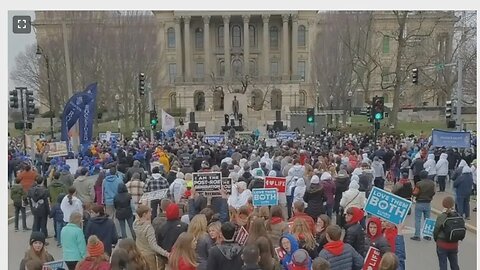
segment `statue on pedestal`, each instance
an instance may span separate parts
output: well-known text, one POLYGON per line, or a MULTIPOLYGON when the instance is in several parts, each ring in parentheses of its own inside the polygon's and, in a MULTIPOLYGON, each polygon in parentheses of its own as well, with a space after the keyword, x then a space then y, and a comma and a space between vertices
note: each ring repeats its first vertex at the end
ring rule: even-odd
POLYGON ((234 98, 232 102, 232 108, 235 120, 239 119, 238 118, 239 108, 239 102, 236 98, 236 96, 234 96, 234 98))

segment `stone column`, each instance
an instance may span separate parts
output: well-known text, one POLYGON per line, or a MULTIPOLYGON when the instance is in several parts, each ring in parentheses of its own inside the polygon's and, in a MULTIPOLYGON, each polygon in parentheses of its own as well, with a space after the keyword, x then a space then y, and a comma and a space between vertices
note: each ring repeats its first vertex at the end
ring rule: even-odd
POLYGON ((244 42, 243 46, 244 50, 244 62, 243 71, 244 75, 248 75, 249 73, 249 62, 250 58, 249 51, 250 47, 249 36, 249 22, 250 16, 248 15, 244 15, 243 17, 242 15, 244 27, 244 42))
MULTIPOLYGON (((158 56, 160 63, 166 63, 165 57, 166 58, 164 51, 165 52, 167 46, 166 42, 168 42, 166 38, 165 26, 165 22, 159 22, 159 34, 157 38, 157 42, 160 54, 158 56)), ((164 83, 168 84, 170 83, 169 72, 169 66, 165 64, 165 68, 160 68, 158 71, 159 78, 166 78, 164 83)))
MULTIPOLYGON (((309 38, 306 40, 306 44, 308 48, 309 55, 313 55, 315 46, 314 45, 315 37, 314 35, 316 31, 316 20, 311 18, 308 22, 307 34, 305 35, 309 38)), ((312 57, 309 57, 308 60, 306 70, 307 68, 307 71, 305 75, 305 81, 309 81, 312 77, 313 79, 312 72, 312 57)))
POLYGON ((184 42, 185 50, 185 82, 191 82, 192 78, 192 74, 191 70, 192 64, 192 57, 191 51, 192 45, 190 39, 190 21, 191 17, 189 16, 185 16, 183 17, 184 21, 184 36, 185 44, 184 42))
POLYGON ((203 36, 204 46, 204 53, 205 73, 206 75, 210 74, 211 70, 210 61, 211 57, 210 46, 210 31, 209 26, 210 16, 203 16, 204 28, 203 36))
POLYGON ((263 74, 265 81, 269 81, 270 77, 269 64, 269 47, 270 49, 269 40, 269 21, 270 15, 262 15, 263 23, 263 52, 262 50, 263 58, 263 70, 264 70, 263 74))
POLYGON ((290 15, 289 14, 286 14, 282 15, 282 20, 283 24, 282 29, 283 33, 282 34, 282 64, 283 64, 282 71, 282 80, 286 81, 289 80, 289 52, 288 54, 289 48, 289 43, 288 36, 289 38, 288 24, 290 15))
POLYGON ((175 24, 175 33, 176 53, 176 82, 183 82, 183 73, 182 62, 183 64, 182 58, 181 31, 180 26, 181 18, 177 16, 174 20, 175 24))
POLYGON ((299 15, 296 14, 292 15, 292 51, 291 49, 292 55, 292 65, 291 63, 292 69, 292 75, 294 78, 298 78, 298 73, 297 66, 298 58, 297 54, 298 46, 298 16, 299 15))
POLYGON ((225 73, 224 80, 228 81, 229 79, 230 81, 231 71, 231 60, 230 47, 230 43, 229 24, 230 16, 226 15, 227 16, 223 16, 224 28, 224 59, 225 73))

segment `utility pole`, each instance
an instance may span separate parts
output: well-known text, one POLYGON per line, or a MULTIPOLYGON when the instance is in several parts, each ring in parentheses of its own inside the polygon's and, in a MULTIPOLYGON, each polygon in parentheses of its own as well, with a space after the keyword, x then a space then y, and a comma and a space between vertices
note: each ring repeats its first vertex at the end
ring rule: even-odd
MULTIPOLYGON (((154 110, 153 100, 151 88, 149 88, 148 91, 148 98, 149 110, 150 112, 154 110)), ((154 131, 151 125, 150 126, 150 141, 153 142, 154 138, 154 131)))
POLYGON ((457 72, 458 76, 457 89, 456 120, 457 131, 461 131, 463 126, 462 121, 462 113, 463 91, 463 67, 464 63, 463 62, 464 50, 466 22, 466 11, 462 11, 462 33, 460 42, 459 57, 458 56, 457 72))

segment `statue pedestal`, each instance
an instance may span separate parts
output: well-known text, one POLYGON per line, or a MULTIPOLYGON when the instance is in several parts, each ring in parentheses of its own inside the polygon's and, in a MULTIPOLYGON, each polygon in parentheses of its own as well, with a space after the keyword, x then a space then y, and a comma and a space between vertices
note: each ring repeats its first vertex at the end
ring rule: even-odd
MULTIPOLYGON (((239 109, 238 114, 242 114, 243 118, 243 122, 248 117, 247 112, 247 97, 245 94, 237 93, 226 93, 224 97, 224 113, 229 115, 233 114, 232 102, 236 96, 236 100, 238 100, 239 105, 239 109)), ((236 123, 237 121, 239 119, 236 119, 236 123)))

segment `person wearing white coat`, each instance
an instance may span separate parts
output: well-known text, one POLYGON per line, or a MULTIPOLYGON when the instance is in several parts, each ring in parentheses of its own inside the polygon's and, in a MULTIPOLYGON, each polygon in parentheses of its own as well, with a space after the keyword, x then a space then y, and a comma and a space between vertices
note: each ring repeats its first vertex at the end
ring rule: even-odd
POLYGON ((238 210, 241 207, 247 204, 249 199, 252 195, 251 191, 248 189, 246 184, 244 181, 240 181, 238 182, 232 186, 232 193, 228 199, 227 204, 228 202, 228 205, 238 210))
POLYGON ((435 177, 436 173, 436 167, 435 158, 434 154, 429 154, 426 161, 423 166, 424 168, 428 173, 428 179, 432 180, 433 181, 435 177))
POLYGON ((438 162, 437 162, 435 167, 437 175, 437 181, 439 185, 439 192, 444 192, 445 190, 446 184, 446 180, 448 173, 448 169, 449 163, 447 158, 449 154, 443 153, 442 153, 439 158, 438 162))
POLYGON ((358 190, 359 186, 358 182, 354 181, 351 181, 349 187, 348 191, 343 192, 341 201, 340 202, 340 206, 344 208, 345 210, 351 207, 356 207, 360 209, 363 209, 365 205, 366 200, 365 193, 358 190))
POLYGON ((265 152, 263 157, 260 160, 261 164, 263 161, 266 165, 266 167, 269 171, 272 170, 273 165, 273 161, 270 159, 269 154, 268 152, 265 152))
POLYGON ((172 183, 169 188, 169 191, 175 202, 176 203, 178 204, 186 190, 186 183, 184 179, 185 178, 183 173, 179 171, 176 175, 176 178, 172 183))
POLYGON ((298 201, 304 202, 306 209, 306 205, 303 199, 306 189, 306 185, 304 180, 303 178, 299 178, 296 182, 296 186, 294 191, 293 200, 293 204, 298 201))
POLYGON ((75 196, 76 194, 75 189, 76 188, 72 187, 68 190, 69 194, 68 195, 64 197, 60 205, 60 209, 62 210, 64 218, 63 219, 65 223, 65 224, 70 222, 70 217, 73 212, 78 212, 82 214, 83 216, 83 205, 80 199, 75 196))

